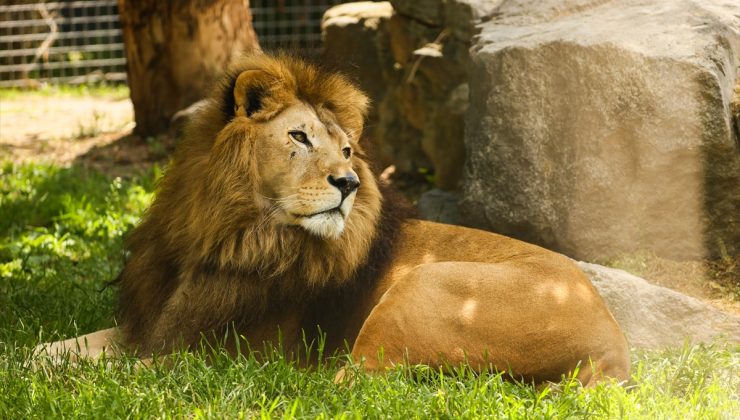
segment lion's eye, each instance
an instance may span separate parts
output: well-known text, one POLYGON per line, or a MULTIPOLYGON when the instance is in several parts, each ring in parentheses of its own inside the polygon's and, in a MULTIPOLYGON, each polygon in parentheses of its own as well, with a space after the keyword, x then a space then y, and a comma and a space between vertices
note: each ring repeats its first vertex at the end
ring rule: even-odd
POLYGON ((295 131, 289 131, 289 135, 292 139, 309 147, 313 146, 312 145, 310 141, 309 141, 305 132, 297 130, 293 130, 295 131))
POLYGON ((351 155, 351 149, 348 147, 346 147, 342 149, 343 154, 345 158, 345 159, 349 159, 349 158, 351 155))

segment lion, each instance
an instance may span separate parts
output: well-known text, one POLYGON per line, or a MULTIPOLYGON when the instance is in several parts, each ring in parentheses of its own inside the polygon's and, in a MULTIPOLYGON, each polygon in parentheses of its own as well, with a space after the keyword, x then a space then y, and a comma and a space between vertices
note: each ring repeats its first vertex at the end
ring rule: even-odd
POLYGON ((80 347, 80 356, 95 357, 114 346, 144 357, 180 349, 192 349, 209 337, 226 337, 230 328, 237 332, 222 344, 234 349, 242 338, 254 349, 261 344, 280 345, 285 353, 299 359, 304 344, 323 337, 326 355, 347 348, 366 372, 381 372, 398 363, 448 367, 464 363, 473 369, 505 371, 512 377, 537 383, 561 380, 562 375, 574 374, 587 387, 605 379, 625 381, 629 378, 629 353, 624 334, 590 282, 569 258, 540 247, 486 231, 413 219, 372 172, 361 139, 369 99, 346 78, 287 55, 258 54, 241 57, 225 76, 222 85, 190 121, 148 212, 127 240, 128 259, 117 280, 120 291, 117 327, 54 344, 46 350, 55 353, 80 347))

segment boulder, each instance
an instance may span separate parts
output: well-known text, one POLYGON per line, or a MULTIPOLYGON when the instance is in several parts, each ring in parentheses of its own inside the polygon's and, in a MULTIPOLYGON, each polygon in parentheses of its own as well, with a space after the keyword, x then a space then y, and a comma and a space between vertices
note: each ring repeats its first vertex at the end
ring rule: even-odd
POLYGON ((711 342, 718 339, 740 344, 740 316, 720 311, 705 303, 672 290, 650 284, 645 280, 620 270, 578 261, 579 266, 589 278, 604 300, 615 318, 623 330, 631 347, 653 349, 680 346, 687 341, 691 343, 711 342))
POLYGON ((429 25, 435 26, 439 26, 444 22, 443 13, 444 0, 391 0, 394 9, 399 13, 413 18, 429 25))
POLYGON ((580 259, 590 260, 638 250, 649 250, 668 258, 697 258, 712 254, 740 252, 740 145, 731 110, 734 89, 737 83, 740 48, 740 3, 726 0, 677 0, 663 3, 646 0, 546 0, 542 1, 505 0, 482 26, 471 50, 470 97, 465 126, 466 162, 462 213, 468 223, 542 245, 580 259))
POLYGON ((389 3, 359 2, 336 6, 325 13, 322 25, 325 43, 324 56, 327 61, 338 63, 345 72, 356 77, 363 89, 369 92, 374 104, 374 110, 368 121, 369 135, 375 144, 381 163, 387 165, 394 164, 399 172, 414 173, 421 169, 434 169, 436 186, 449 190, 459 187, 465 156, 463 139, 464 117, 468 104, 467 63, 471 36, 474 31, 474 17, 481 16, 487 8, 480 9, 471 4, 486 3, 489 8, 492 3, 470 1, 452 2, 441 0, 425 0, 420 2, 393 1, 394 11, 389 3))
MULTIPOLYGON (((393 63, 389 53, 389 39, 386 27, 393 11, 389 2, 365 2, 339 4, 326 11, 322 20, 323 60, 336 67, 356 82, 372 101, 364 136, 373 143, 368 149, 382 151, 384 144, 380 141, 384 136, 378 126, 380 106, 386 96, 388 73, 393 71, 393 63)), ((378 157, 385 166, 393 161, 382 154, 378 157)))
POLYGON ((373 2, 367 1, 341 4, 331 8, 324 14, 322 22, 322 35, 324 44, 325 56, 338 65, 359 83, 361 87, 374 101, 379 102, 385 95, 385 84, 382 74, 392 67, 392 63, 385 52, 388 48, 388 37, 384 35, 387 31, 385 28, 394 10, 388 2, 373 2))
POLYGON ((481 21, 489 19, 493 15, 504 0, 391 0, 391 4, 397 13, 432 26, 449 28, 454 36, 464 42, 469 42, 472 36, 478 32, 476 27, 481 21))
POLYGON ((356 2, 337 5, 326 11, 322 19, 323 60, 330 63, 355 80, 371 99, 371 107, 366 126, 365 137, 373 143, 369 149, 375 152, 375 158, 379 161, 381 168, 393 164, 402 172, 412 172, 419 167, 429 167, 431 164, 422 151, 419 139, 422 135, 405 121, 401 114, 399 93, 393 88, 401 83, 403 74, 395 63, 389 27, 393 11, 390 2, 356 2))

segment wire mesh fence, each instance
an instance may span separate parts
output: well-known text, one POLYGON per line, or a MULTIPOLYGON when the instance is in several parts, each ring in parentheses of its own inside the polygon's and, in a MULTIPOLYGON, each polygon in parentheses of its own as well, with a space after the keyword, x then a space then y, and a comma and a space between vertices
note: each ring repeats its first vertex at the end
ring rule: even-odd
POLYGON ((321 47, 321 33, 320 26, 322 17, 325 11, 334 5, 349 2, 347 0, 250 0, 250 7, 253 17, 253 25, 262 49, 268 51, 279 49, 299 51, 306 55, 310 55, 318 53, 321 47))
MULTIPOLYGON (((108 81, 126 81, 126 61, 116 0, 100 0, 41 2, 37 0, 0 0, 0 87, 31 87, 44 83, 62 83, 75 84, 108 81)), ((253 16, 253 24, 261 47, 266 51, 278 49, 300 50, 304 55, 317 54, 321 46, 320 22, 324 12, 332 6, 348 0, 250 0, 250 6, 253 16)))
POLYGON ((86 1, 36 2, 14 2, 10 5, 0 4, 0 87, 17 86, 33 86, 42 82, 67 83, 75 84, 102 81, 122 81, 126 79, 124 50, 116 0, 90 0, 86 1))

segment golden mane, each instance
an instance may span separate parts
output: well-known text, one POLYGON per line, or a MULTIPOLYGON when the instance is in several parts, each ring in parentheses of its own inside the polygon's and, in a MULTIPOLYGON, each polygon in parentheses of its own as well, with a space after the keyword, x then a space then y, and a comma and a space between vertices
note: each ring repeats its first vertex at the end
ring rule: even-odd
MULTIPOLYGON (((197 113, 186 128, 171 165, 162 179, 155 200, 139 226, 132 232, 127 243, 129 258, 118 280, 120 285, 119 322, 128 343, 144 351, 168 350, 178 339, 191 346, 207 331, 216 331, 230 323, 245 325, 258 321, 270 305, 310 298, 323 290, 340 288, 356 279, 358 268, 368 263, 373 245, 383 239, 377 235, 382 202, 377 183, 365 160, 359 141, 368 103, 366 96, 341 75, 326 73, 313 66, 287 56, 252 55, 237 61, 214 94, 197 113), (349 134, 355 154, 353 165, 362 182, 342 235, 336 240, 323 240, 297 227, 276 225, 270 221, 269 214, 254 203, 255 186, 259 178, 250 145, 258 139, 253 135, 252 124, 269 120, 297 100, 312 106, 320 118, 334 121, 349 134), (237 82, 239 75, 252 69, 261 75, 245 92, 239 92, 237 82), (192 301, 190 312, 177 314, 176 303, 183 298, 192 301), (243 94, 249 117, 239 116, 237 99, 243 94)), ((378 267, 371 267, 370 272, 379 271, 378 267)))
MULTIPOLYGON (((86 346, 83 355, 96 358, 110 347, 121 344, 143 356, 197 346, 203 337, 228 351, 278 346, 285 356, 301 364, 312 365, 344 348, 367 372, 382 372, 397 363, 426 364, 435 369, 466 363, 475 371, 500 370, 518 381, 552 382, 578 372, 576 378, 589 387, 611 377, 623 382, 630 378, 629 346, 620 328, 589 279, 568 258, 542 248, 489 232, 432 222, 407 220, 408 214, 374 178, 358 143, 368 99, 342 77, 287 57, 257 55, 239 61, 207 104, 192 119, 148 213, 128 240, 128 261, 120 275, 119 326, 40 347, 52 355, 86 346), (296 201, 310 211, 293 218, 296 201), (531 326, 544 326, 533 333, 531 326)), ((349 378, 344 368, 337 373, 337 380, 349 378)))

